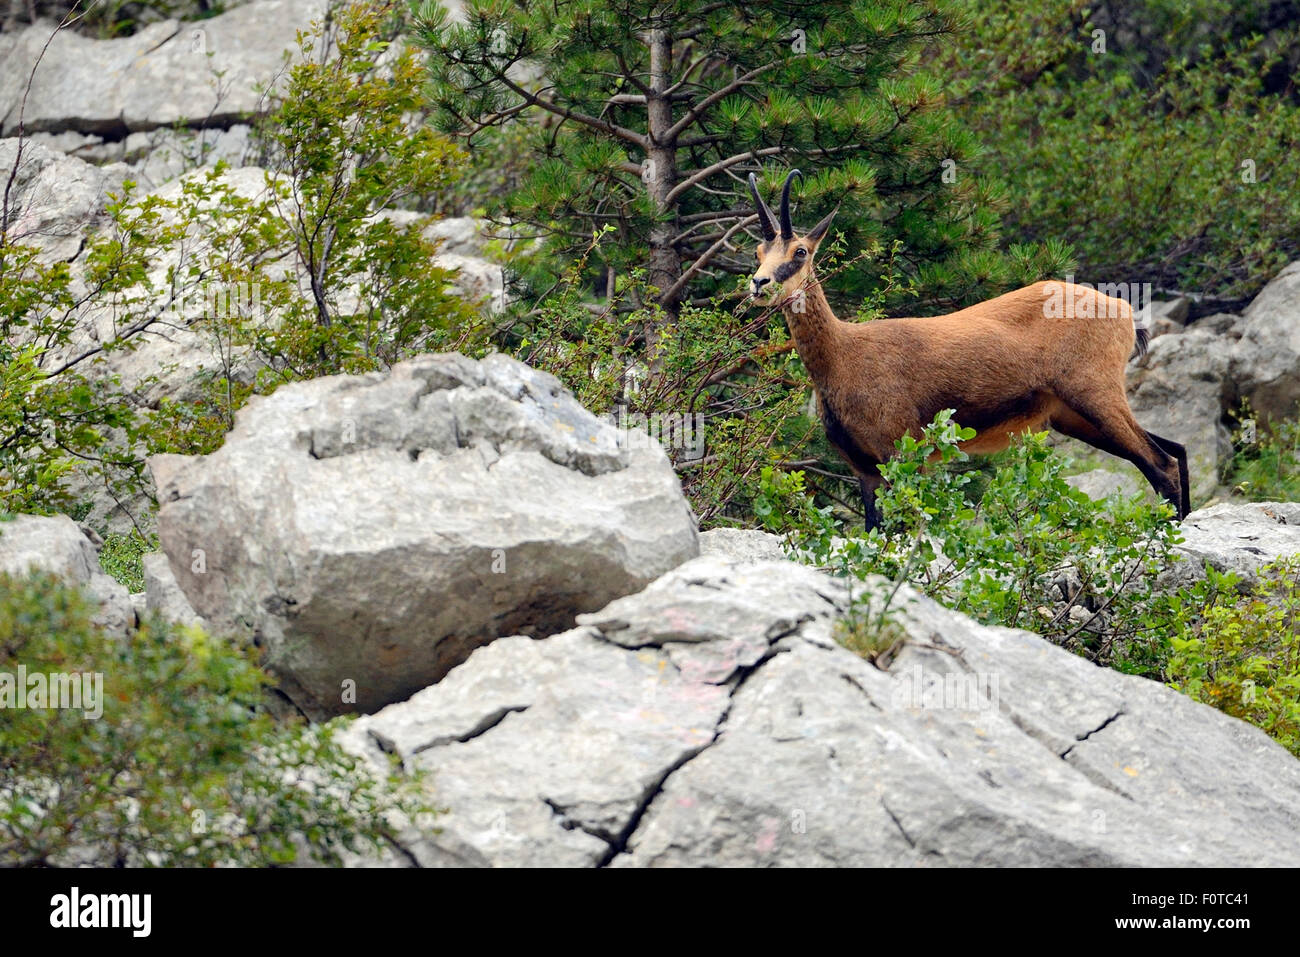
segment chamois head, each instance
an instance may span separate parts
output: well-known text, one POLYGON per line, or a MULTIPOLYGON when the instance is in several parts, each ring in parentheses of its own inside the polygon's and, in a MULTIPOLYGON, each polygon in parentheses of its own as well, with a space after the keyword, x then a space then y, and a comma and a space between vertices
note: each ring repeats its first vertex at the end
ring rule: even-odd
POLYGON ((754 174, 749 175, 749 184, 764 241, 756 249, 758 266, 751 279, 751 293, 757 297, 766 287, 774 296, 780 292, 792 292, 801 287, 811 274, 814 255, 835 214, 834 210, 802 236, 796 235, 791 224, 789 204, 790 190, 793 178, 803 176, 797 168, 789 173, 782 189, 779 220, 759 195, 754 174))

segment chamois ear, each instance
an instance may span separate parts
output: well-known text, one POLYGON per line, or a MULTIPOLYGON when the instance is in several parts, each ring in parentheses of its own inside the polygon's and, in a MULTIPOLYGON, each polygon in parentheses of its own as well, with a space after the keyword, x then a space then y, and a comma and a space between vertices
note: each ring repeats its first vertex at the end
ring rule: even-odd
POLYGON ((814 242, 819 242, 826 232, 839 209, 838 204, 829 214, 820 221, 807 233, 805 238, 814 242))
POLYGON ((776 228, 772 212, 763 200, 759 193, 756 181, 755 174, 751 172, 748 177, 748 182, 758 217, 761 232, 765 241, 770 242, 776 238, 776 228))

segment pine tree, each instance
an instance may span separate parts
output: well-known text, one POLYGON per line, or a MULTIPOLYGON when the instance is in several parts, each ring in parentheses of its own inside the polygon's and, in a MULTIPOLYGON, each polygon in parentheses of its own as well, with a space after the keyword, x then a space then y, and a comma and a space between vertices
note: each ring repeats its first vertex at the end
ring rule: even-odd
MULTIPOLYGON (((1054 247, 1044 256, 1017 249, 1009 257, 995 253, 1001 196, 972 169, 976 145, 944 109, 941 84, 921 63, 926 47, 954 27, 943 0, 846 0, 748 3, 699 0, 564 0, 542 3, 469 0, 463 22, 453 23, 439 4, 431 0, 417 14, 421 42, 430 53, 431 94, 438 126, 471 142, 492 128, 531 120, 532 168, 494 214, 538 229, 563 263, 591 244, 593 233, 611 226, 614 234, 593 253, 600 266, 622 272, 642 266, 664 314, 673 318, 683 302, 705 298, 752 270, 757 228, 744 180, 753 171, 769 193, 797 166, 806 176, 796 195, 798 222, 811 222, 841 203, 837 224, 851 251, 899 249, 893 263, 914 278, 937 309, 984 297, 1062 266, 1062 250, 1054 247)), ((883 262, 862 260, 838 281, 839 288, 859 296, 880 284, 883 262)))

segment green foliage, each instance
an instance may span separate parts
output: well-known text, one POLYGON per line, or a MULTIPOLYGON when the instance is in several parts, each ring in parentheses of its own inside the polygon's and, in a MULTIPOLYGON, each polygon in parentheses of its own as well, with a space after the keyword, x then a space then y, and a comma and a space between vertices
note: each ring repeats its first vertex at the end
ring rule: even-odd
POLYGON ((1070 243, 1078 254, 1081 275, 1105 281, 1151 281, 1156 287, 1192 289, 1231 298, 1249 296, 1300 252, 1300 169, 1293 159, 1300 145, 1300 106, 1296 85, 1300 35, 1293 23, 1276 20, 1266 0, 1140 0, 1136 3, 1095 5, 1087 0, 960 0, 964 27, 934 61, 950 95, 1016 201, 1007 208, 1007 237, 1027 241, 1049 238, 1070 243))
POLYGON ((410 119, 421 108, 424 73, 414 52, 393 38, 401 23, 399 4, 378 0, 354 4, 337 12, 329 45, 313 34, 298 34, 303 62, 289 70, 287 93, 262 130, 273 146, 295 214, 285 218, 288 228, 284 241, 309 279, 310 295, 290 298, 281 321, 258 330, 256 345, 280 381, 383 368, 411 354, 465 346, 477 325, 475 311, 448 288, 455 274, 431 263, 438 246, 421 234, 427 222, 420 217, 383 215, 445 188, 464 156, 444 137, 410 119))
POLYGON ((207 454, 219 448, 233 423, 234 412, 244 404, 254 391, 253 384, 232 379, 229 375, 221 375, 199 381, 200 397, 184 401, 169 397, 161 398, 156 409, 146 410, 141 434, 145 437, 149 454, 168 453, 191 455, 207 454))
POLYGON ((438 245, 421 234, 428 219, 403 209, 450 183, 463 155, 444 138, 417 124, 424 74, 413 52, 393 43, 397 7, 378 1, 349 6, 299 40, 305 60, 291 69, 262 134, 272 165, 260 190, 216 167, 187 176, 175 194, 140 196, 130 181, 108 207, 109 227, 87 239, 79 277, 64 262, 51 263, 0 224, 0 506, 19 513, 69 510, 66 475, 76 467, 121 502, 148 489, 142 459, 151 452, 203 453, 216 449, 247 397, 295 379, 379 369, 419 352, 474 347, 483 339, 484 317, 449 288, 455 274, 430 263, 438 245), (183 325, 203 337, 214 360, 184 400, 168 398, 147 406, 141 394, 168 371, 162 370, 127 388, 104 370, 107 357, 136 348, 141 336, 169 324, 183 325), (113 333, 90 342, 79 331, 92 313, 113 333))
MULTIPOLYGON (((109 435, 130 425, 133 414, 110 378, 89 374, 92 361, 110 350, 126 347, 132 337, 161 319, 168 305, 147 306, 139 289, 162 245, 179 239, 174 226, 163 221, 159 202, 146 201, 128 210, 125 197, 110 207, 114 227, 87 242, 84 273, 75 281, 67 262, 48 262, 37 248, 18 244, 0 222, 0 390, 0 509, 40 513, 69 506, 62 478, 80 461, 98 478, 120 469, 138 472, 139 462, 109 442, 109 435), (113 308, 119 334, 108 340, 87 344, 83 336, 75 339, 79 323, 92 304, 113 308)), ((128 197, 133 185, 128 182, 123 193, 128 197)))
POLYGON ((1169 668, 1170 683, 1191 697, 1258 726, 1300 758, 1300 555, 1260 569, 1260 580, 1247 599, 1211 606, 1185 635, 1175 638, 1169 668))
POLYGON ((0 675, 37 674, 99 673, 103 681, 97 703, 82 697, 79 708, 39 706, 0 708, 0 865, 194 866, 283 864, 296 859, 299 838, 315 859, 337 862, 340 850, 379 847, 389 832, 387 814, 423 815, 431 811, 420 798, 419 778, 377 778, 335 742, 341 722, 305 728, 278 728, 263 709, 267 679, 245 653, 196 629, 174 629, 155 620, 125 638, 106 634, 89 623, 90 608, 80 593, 43 576, 18 579, 0 575, 0 675))
POLYGON ((769 528, 787 533, 790 547, 820 565, 861 578, 873 574, 911 583, 925 594, 984 623, 1032 630, 1093 660, 1128 671, 1160 677, 1171 638, 1194 610, 1210 602, 1224 582, 1216 580, 1171 597, 1154 586, 1179 537, 1168 505, 1151 505, 1139 496, 1096 503, 1064 480, 1068 463, 1046 447, 1043 435, 1027 435, 1003 457, 982 490, 974 472, 952 468, 968 459, 958 445, 975 434, 955 423, 947 409, 917 438, 907 434, 896 443, 897 455, 880 467, 886 482, 877 495, 881 525, 866 536, 846 537, 828 508, 818 508, 806 501, 787 513, 782 504, 799 500, 803 478, 765 473, 758 512, 769 528))
POLYGON ((128 534, 118 533, 109 533, 103 536, 103 542, 99 555, 99 561, 103 570, 128 589, 130 593, 138 593, 144 591, 143 555, 157 548, 156 540, 146 541, 139 533, 133 532, 128 534))
POLYGON ((1293 419, 1261 425, 1253 413, 1248 402, 1243 400, 1236 414, 1238 425, 1233 434, 1234 453, 1225 470, 1224 483, 1232 487, 1233 493, 1255 501, 1300 501, 1300 420, 1293 419))
MULTIPOLYGON (((1069 252, 1057 243, 999 252, 999 217, 1008 199, 993 179, 973 174, 980 147, 943 106, 943 82, 918 67, 921 52, 953 29, 948 2, 911 0, 894 3, 704 3, 682 0, 650 6, 630 0, 584 0, 558 5, 471 1, 464 23, 455 22, 432 0, 419 7, 419 34, 428 51, 434 118, 442 129, 473 142, 493 128, 522 128, 530 148, 514 187, 488 206, 494 219, 528 226, 543 239, 535 273, 526 277, 544 291, 585 248, 593 234, 613 226, 617 241, 601 247, 585 278, 602 292, 610 269, 620 278, 641 269, 670 320, 681 305, 733 290, 732 276, 752 272, 753 260, 741 229, 753 211, 744 176, 754 171, 769 196, 794 166, 808 177, 794 192, 805 227, 842 203, 836 225, 854 250, 881 250, 900 243, 908 270, 935 304, 972 301, 1068 267, 1069 252), (520 63, 545 75, 544 87, 520 75, 520 63)), ((884 270, 868 256, 855 262, 833 291, 855 301, 881 285, 884 270)))

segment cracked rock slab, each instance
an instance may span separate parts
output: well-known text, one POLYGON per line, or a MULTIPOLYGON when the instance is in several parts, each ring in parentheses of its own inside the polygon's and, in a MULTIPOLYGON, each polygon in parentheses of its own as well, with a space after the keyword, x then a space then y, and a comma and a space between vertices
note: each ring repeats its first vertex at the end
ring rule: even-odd
POLYGON ((180 589, 194 611, 215 629, 262 644, 288 698, 309 717, 374 711, 434 683, 478 646, 509 634, 543 635, 570 628, 575 617, 639 589, 699 551, 695 524, 670 462, 656 443, 623 449, 613 428, 589 413, 553 378, 502 355, 475 361, 456 354, 420 356, 379 374, 329 377, 286 386, 245 406, 221 449, 205 457, 155 456, 149 462, 159 489, 159 538, 180 589), (356 702, 343 696, 352 682, 356 702))
POLYGON ((1155 683, 1096 667, 1027 632, 983 627, 904 588, 895 613, 909 640, 886 672, 835 643, 834 625, 847 606, 841 583, 792 562, 741 563, 706 555, 675 569, 636 595, 621 598, 569 631, 539 641, 513 636, 479 649, 437 685, 356 722, 347 732, 348 746, 377 760, 385 750, 429 772, 430 796, 447 811, 428 832, 409 828, 400 838, 404 861, 428 866, 473 864, 503 866, 1018 866, 1280 866, 1300 862, 1300 763, 1260 731, 1155 683))

